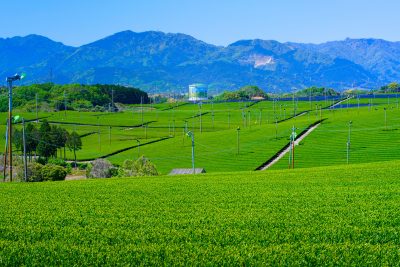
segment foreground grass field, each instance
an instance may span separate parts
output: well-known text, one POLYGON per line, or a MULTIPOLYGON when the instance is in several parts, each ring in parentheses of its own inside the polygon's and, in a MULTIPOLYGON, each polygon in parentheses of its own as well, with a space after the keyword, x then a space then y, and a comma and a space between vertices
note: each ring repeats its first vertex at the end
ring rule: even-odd
POLYGON ((307 265, 350 265, 361 266, 398 265, 400 261, 400 178, 399 161, 389 162, 286 171, 251 172, 189 176, 124 179, 93 180, 46 183, 0 183, 0 208, 0 266, 62 265, 68 266, 101 265, 307 265))

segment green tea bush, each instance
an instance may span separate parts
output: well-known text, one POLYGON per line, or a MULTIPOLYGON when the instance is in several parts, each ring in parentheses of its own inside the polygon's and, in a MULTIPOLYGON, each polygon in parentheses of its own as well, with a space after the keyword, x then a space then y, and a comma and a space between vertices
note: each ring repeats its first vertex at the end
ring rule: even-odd
POLYGON ((41 174, 44 181, 57 181, 64 180, 67 174, 67 173, 66 169, 60 166, 52 164, 46 164, 48 165, 44 165, 41 170, 41 174))

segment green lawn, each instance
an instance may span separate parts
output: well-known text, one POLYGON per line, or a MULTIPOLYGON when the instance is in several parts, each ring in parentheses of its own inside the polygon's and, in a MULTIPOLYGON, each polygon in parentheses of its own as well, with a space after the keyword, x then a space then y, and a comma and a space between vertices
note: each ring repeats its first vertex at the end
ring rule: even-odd
POLYGON ((268 265, 305 266, 337 265, 346 266, 392 266, 400 263, 400 213, 399 204, 400 198, 399 161, 336 167, 275 171, 199 175, 171 177, 103 179, 65 182, 25 183, 0 183, 0 219, 0 266, 23 266, 152 265, 233 265, 264 266, 268 265))

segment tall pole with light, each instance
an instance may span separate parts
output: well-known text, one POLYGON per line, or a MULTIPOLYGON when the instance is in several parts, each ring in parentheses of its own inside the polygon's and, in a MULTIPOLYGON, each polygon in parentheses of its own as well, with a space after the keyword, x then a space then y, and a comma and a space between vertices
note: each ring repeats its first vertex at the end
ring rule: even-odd
MULTIPOLYGON (((9 93, 8 98, 9 102, 8 123, 8 144, 9 169, 9 173, 10 181, 12 181, 12 92, 13 82, 16 81, 23 79, 25 76, 25 74, 15 74, 14 76, 8 77, 6 79, 8 86, 9 93)), ((6 167, 5 165, 4 168, 6 167)))
POLYGON ((190 131, 189 130, 186 134, 187 136, 191 138, 192 148, 192 173, 195 174, 195 157, 194 144, 195 146, 194 139, 194 133, 190 131))
POLYGON ((352 121, 349 121, 348 128, 348 133, 347 148, 347 164, 349 164, 350 151, 351 139, 351 131, 352 121))

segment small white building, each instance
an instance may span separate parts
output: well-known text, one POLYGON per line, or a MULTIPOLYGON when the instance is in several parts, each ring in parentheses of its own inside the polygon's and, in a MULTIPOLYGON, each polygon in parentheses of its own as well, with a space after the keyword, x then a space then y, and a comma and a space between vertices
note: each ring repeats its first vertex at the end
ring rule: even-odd
POLYGON ((208 89, 207 85, 198 83, 197 84, 193 84, 189 85, 189 101, 193 101, 194 102, 198 101, 207 100, 207 93, 208 89))

